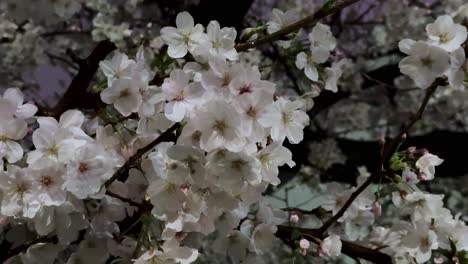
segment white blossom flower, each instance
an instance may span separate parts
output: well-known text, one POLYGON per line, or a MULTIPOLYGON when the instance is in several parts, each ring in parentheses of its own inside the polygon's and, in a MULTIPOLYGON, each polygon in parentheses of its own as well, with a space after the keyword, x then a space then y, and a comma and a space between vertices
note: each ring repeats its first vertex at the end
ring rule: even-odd
POLYGON ((298 53, 296 59, 295 63, 297 68, 301 70, 305 69, 304 70, 305 74, 310 80, 314 81, 318 81, 319 74, 315 65, 323 63, 328 59, 329 55, 329 51, 323 48, 316 48, 310 51, 312 52, 308 55, 304 52, 298 53))
POLYGON ((201 98, 204 91, 200 84, 193 83, 189 84, 189 75, 182 70, 175 70, 171 72, 170 78, 166 78, 162 86, 162 91, 169 102, 166 103, 164 111, 167 118, 172 121, 178 122, 182 120, 194 107, 201 98))
POLYGON ((126 79, 121 78, 114 81, 111 86, 103 90, 100 94, 102 101, 108 104, 113 104, 115 108, 124 116, 129 116, 132 112, 137 112, 139 108, 142 103, 142 97, 139 89, 145 88, 145 85, 140 80, 136 78, 126 79))
POLYGON ((333 92, 337 92, 338 90, 337 83, 339 78, 342 76, 343 72, 342 68, 345 64, 350 62, 346 59, 342 59, 342 60, 333 63, 331 67, 324 68, 326 76, 325 83, 325 90, 328 90, 333 92))
MULTIPOLYGON (((30 103, 25 103, 24 105, 24 95, 19 89, 15 88, 8 88, 4 93, 2 98, 12 104, 12 112, 15 118, 25 119, 33 117, 34 115, 38 110, 38 108, 34 105, 30 103)), ((0 104, 6 103, 5 101, 1 100, 0 99, 0 104)), ((5 114, 5 112, 3 112, 3 106, 1 115, 5 114)))
POLYGON ((468 35, 467 30, 465 26, 459 24, 455 24, 451 16, 447 15, 443 15, 438 17, 435 22, 427 25, 426 27, 426 31, 428 35, 430 43, 451 52, 459 48, 466 40, 468 35))
POLYGON ((277 230, 277 226, 262 223, 255 227, 252 233, 251 239, 251 243, 249 249, 257 254, 262 255, 270 251, 277 239, 274 234, 275 234, 277 230))
POLYGON ((287 137, 290 143, 296 144, 303 140, 303 130, 305 126, 309 124, 309 118, 306 113, 301 110, 304 106, 304 101, 299 100, 297 101, 290 101, 284 98, 280 97, 272 104, 267 108, 267 112, 259 119, 259 123, 266 128, 271 128, 271 136, 274 141, 281 142, 287 137))
POLYGON ((27 125, 25 121, 21 119, 9 118, 8 119, 0 117, 0 121, 2 125, 0 127, 0 158, 6 157, 9 163, 14 163, 20 160, 23 156, 24 151, 21 145, 17 141, 22 139, 27 133, 27 125))
POLYGON ((115 165, 112 159, 107 156, 104 151, 97 146, 89 144, 78 149, 75 153, 75 157, 68 163, 65 181, 63 187, 80 199, 84 199, 99 192, 103 183, 112 176, 114 167, 115 165))
POLYGON ((261 164, 261 173, 264 181, 268 182, 273 185, 277 185, 280 183, 280 179, 278 177, 279 172, 278 167, 286 164, 290 167, 295 166, 295 163, 292 159, 292 153, 288 149, 277 142, 274 142, 264 148, 257 153, 257 158, 261 164))
POLYGON ((240 119, 235 109, 224 101, 211 101, 206 104, 204 109, 198 114, 197 121, 195 121, 198 128, 201 133, 200 142, 200 146, 203 150, 208 151, 221 147, 227 148, 228 150, 235 151, 240 151, 243 145, 240 139, 241 135, 240 119))
POLYGON ((209 56, 214 56, 233 61, 238 59, 238 55, 235 46, 235 41, 237 33, 234 28, 220 28, 218 21, 210 21, 207 27, 207 35, 205 40, 200 44, 200 49, 206 50, 209 56))
POLYGON ((413 79, 417 87, 422 88, 426 88, 438 77, 442 76, 450 66, 449 62, 450 58, 447 52, 439 47, 433 46, 422 41, 418 41, 413 44, 409 50, 402 50, 403 52, 408 51, 407 53, 409 56, 400 61, 399 66, 402 73, 407 75, 413 79))
POLYGON ((35 165, 40 166, 40 160, 47 159, 59 162, 66 162, 70 160, 75 153, 74 150, 93 140, 81 130, 81 126, 84 121, 84 115, 80 112, 76 110, 69 110, 61 115, 59 123, 52 117, 39 117, 37 120, 39 124, 39 128, 35 130, 32 136, 33 142, 36 149, 28 153, 27 162, 35 165))
POLYGON ((308 37, 311 44, 311 50, 313 51, 317 49, 323 49, 327 51, 329 51, 333 50, 336 46, 336 40, 334 36, 333 36, 329 26, 319 23, 317 23, 309 34, 308 37))
POLYGON ((323 256, 330 256, 334 257, 335 256, 339 256, 341 253, 342 243, 340 237, 340 236, 332 234, 324 239, 320 244, 319 254, 323 256))
POLYGON ((232 94, 238 96, 247 94, 263 92, 271 94, 274 94, 275 88, 274 83, 267 81, 261 79, 261 75, 257 67, 250 67, 243 65, 246 67, 241 68, 236 73, 236 77, 233 78, 229 84, 229 88, 232 94))
POLYGON ((7 216, 15 216, 22 212, 25 214, 34 216, 34 215, 38 208, 37 203, 34 203, 33 192, 32 186, 33 182, 24 169, 9 164, 6 171, 0 171, 0 190, 2 194, 1 209, 1 214, 7 216))
POLYGON ((58 166, 54 166, 53 163, 49 166, 44 166, 44 168, 34 169, 27 170, 33 181, 31 186, 35 195, 37 196, 37 200, 44 206, 60 206, 66 201, 67 193, 62 186, 64 182, 64 169, 58 166))
MULTIPOLYGON (((267 23, 267 31, 270 35, 271 34, 299 20, 299 15, 296 9, 292 9, 286 10, 284 13, 281 9, 273 8, 271 16, 271 18, 267 23)), ((279 46, 283 47, 284 48, 289 48, 291 43, 291 41, 287 41, 281 40, 282 41, 278 41, 279 46)))
POLYGON ((133 71, 136 65, 135 61, 129 59, 125 54, 119 52, 115 52, 117 53, 109 60, 100 61, 99 65, 101 68, 108 81, 107 84, 109 87, 112 86, 113 82, 118 79, 132 79, 133 71))
POLYGON ((430 224, 423 222, 415 222, 413 229, 409 230, 402 241, 403 246, 409 248, 408 252, 416 259, 417 263, 424 263, 430 259, 433 250, 437 249, 439 246, 437 240, 438 238, 436 234, 431 228, 430 224))
POLYGON ((443 160, 444 159, 440 159, 438 156, 428 153, 426 153, 417 160, 415 165, 419 170, 421 179, 426 180, 431 180, 434 178, 435 170, 435 166, 442 164, 443 160))
POLYGON ((203 34, 203 26, 199 24, 194 25, 194 21, 191 15, 187 12, 182 12, 177 15, 176 20, 176 24, 177 28, 171 27, 165 27, 161 29, 161 37, 168 45, 168 55, 173 58, 180 58, 184 57, 187 53, 187 51, 193 52, 197 48, 204 38, 203 34))

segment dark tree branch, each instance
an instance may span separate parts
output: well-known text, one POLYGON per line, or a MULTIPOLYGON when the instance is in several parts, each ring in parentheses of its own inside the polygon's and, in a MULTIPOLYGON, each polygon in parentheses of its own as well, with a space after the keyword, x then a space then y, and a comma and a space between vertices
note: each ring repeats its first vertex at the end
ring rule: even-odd
POLYGON ((163 142, 174 141, 176 138, 175 131, 181 127, 180 123, 175 123, 158 137, 146 146, 140 149, 132 156, 128 159, 126 163, 115 172, 112 177, 105 182, 104 185, 107 189, 115 180, 121 179, 127 176, 128 172, 133 165, 147 152, 159 144, 163 142))
MULTIPOLYGON (((391 264, 392 260, 391 256, 373 249, 357 244, 353 242, 342 240, 342 253, 356 259, 362 259, 374 262, 380 264, 391 264)), ((318 244, 321 240, 322 234, 320 230, 312 229, 300 228, 280 225, 275 235, 284 241, 288 244, 292 245, 291 237, 292 233, 296 230, 308 238, 313 242, 318 244)))
POLYGON ((98 44, 89 56, 85 59, 81 59, 69 52, 67 52, 71 57, 73 61, 79 65, 79 71, 70 84, 67 90, 61 99, 53 109, 51 112, 57 117, 67 110, 75 108, 94 108, 98 100, 87 91, 90 84, 99 66, 99 62, 105 59, 106 56, 116 49, 115 44, 108 40, 105 40, 98 43, 98 44))
POLYGON ((0 263, 4 263, 6 261, 10 258, 19 254, 26 250, 30 247, 39 243, 44 243, 53 242, 57 240, 56 236, 51 237, 43 236, 45 237, 40 237, 30 241, 17 247, 5 252, 5 251, 0 252, 0 263))
POLYGON ((349 6, 361 0, 346 0, 342 2, 332 6, 328 5, 332 1, 327 1, 318 11, 311 15, 304 18, 273 33, 258 39, 244 43, 236 44, 236 51, 245 51, 249 49, 257 47, 257 46, 281 39, 285 36, 289 34, 297 31, 303 27, 307 25, 315 24, 322 19, 343 9, 348 6, 349 6))

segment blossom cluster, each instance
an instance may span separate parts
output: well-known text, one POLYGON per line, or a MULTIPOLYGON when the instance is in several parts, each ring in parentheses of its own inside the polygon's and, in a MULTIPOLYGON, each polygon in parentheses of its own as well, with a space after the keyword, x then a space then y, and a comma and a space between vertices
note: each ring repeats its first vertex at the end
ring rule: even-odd
POLYGON ((402 72, 412 78, 418 88, 428 88, 435 79, 444 76, 448 77, 450 85, 456 88, 463 87, 468 69, 466 61, 465 50, 461 45, 466 41, 468 35, 466 27, 460 24, 455 23, 450 15, 445 15, 437 18, 434 22, 427 25, 426 32, 429 40, 423 41, 417 41, 410 39, 405 39, 399 42, 400 51, 409 55, 401 61, 399 65, 402 72))
MULTIPOLYGON (((106 80, 101 84, 100 97, 105 104, 103 115, 89 116, 78 110, 67 110, 58 119, 36 115, 38 109, 32 103, 24 103, 24 94, 16 88, 7 89, 0 99, 0 154, 2 169, 0 173, 0 229, 8 229, 12 243, 19 243, 30 237, 56 238, 32 245, 18 257, 24 263, 35 263, 45 255, 44 263, 106 263, 110 258, 119 263, 193 263, 200 257, 206 239, 212 239, 211 249, 226 256, 232 263, 258 263, 257 258, 268 254, 280 241, 276 236, 280 227, 301 228, 303 216, 291 215, 273 206, 264 194, 269 188, 281 185, 279 166, 294 167, 293 154, 284 144, 297 144, 304 140, 304 130, 309 124, 308 112, 312 104, 308 97, 280 95, 275 83, 265 78, 258 66, 242 61, 243 53, 236 49, 237 31, 212 20, 206 27, 196 23, 187 11, 176 16, 175 27, 162 27, 159 38, 167 48, 155 45, 173 63, 171 67, 156 69, 149 63, 146 48, 140 47, 134 57, 118 51, 98 65, 106 80), (130 218, 137 218, 142 227, 140 237, 131 237, 123 227, 130 218), (171 142, 160 142, 141 155, 142 149, 168 135, 173 130, 171 142), (164 77, 160 83, 154 80, 157 75, 164 77), (126 175, 118 174, 127 167, 126 175)), ((328 230, 312 241, 304 234, 292 235, 297 251, 301 256, 315 255, 321 258, 340 257, 344 243, 355 242, 391 256, 398 263, 424 263, 435 257, 445 260, 450 254, 455 257, 468 251, 468 226, 444 207, 443 196, 422 191, 417 184, 434 179, 435 167, 444 161, 426 150, 412 147, 392 154, 386 169, 381 172, 388 184, 379 183, 364 190, 328 230), (402 221, 392 225, 378 223, 385 213, 383 206, 397 208, 402 221)), ((401 72, 407 75, 421 88, 427 88, 438 78, 447 77, 450 86, 461 87, 465 81, 468 68, 462 44, 467 40, 467 28, 453 21, 452 16, 444 15, 425 27, 429 38, 425 41, 401 40, 399 47, 408 56, 400 62, 401 72)), ((317 22, 308 35, 308 43, 294 54, 296 67, 312 82, 334 92, 346 61, 332 58, 337 42, 329 26, 317 22)), ((316 217, 321 225, 338 213, 359 188, 333 182, 322 184, 320 208, 326 213, 316 217)), ((298 19, 296 12, 276 10, 265 31, 272 34, 298 19)), ((358 187, 372 177, 365 168, 359 168, 358 187)), ((295 43, 291 40, 281 40, 280 46, 286 50, 295 43)))
MULTIPOLYGON (((235 237, 241 242, 230 256, 242 262, 249 254, 264 254, 273 243, 277 224, 286 221, 285 213, 269 207, 261 194, 270 185, 279 185, 278 167, 287 164, 294 167, 291 152, 282 145, 286 138, 290 143, 297 144, 303 139, 303 130, 309 121, 305 100, 275 96, 275 83, 262 79, 257 67, 236 62, 237 53, 234 47, 235 29, 221 28, 215 20, 208 25, 206 34, 200 24, 195 25, 191 16, 184 11, 177 16, 177 28, 169 27, 161 29, 162 38, 168 45, 168 55, 178 59, 190 52, 196 61, 186 63, 182 69, 173 69, 161 86, 149 85, 154 74, 146 63, 143 47, 139 50, 134 61, 118 51, 110 60, 101 61, 100 67, 107 78, 107 87, 100 94, 103 102, 111 104, 125 120, 123 127, 102 124, 102 120, 89 120, 79 110, 70 110, 62 114, 58 121, 51 117, 33 117, 37 108, 22 102, 22 94, 13 88, 5 93, 1 106, 8 109, 8 115, 2 123, 2 155, 9 161, 1 175, 2 204, 0 214, 32 223, 34 232, 41 236, 55 234, 60 242, 52 250, 58 251, 77 239, 80 230, 86 230, 86 241, 111 239, 120 234, 118 222, 135 213, 135 208, 113 197, 109 192, 141 203, 146 197, 153 204, 152 216, 165 223, 161 235, 162 244, 157 248, 156 244, 135 261, 143 264, 152 259, 165 259, 182 263, 190 263, 198 257, 196 245, 186 246, 184 240, 196 234, 208 235, 216 231, 220 244, 231 243, 235 237), (104 185, 137 150, 159 136, 177 121, 183 125, 176 143, 160 143, 146 155, 125 181, 114 182, 106 189, 104 185), (35 119, 39 127, 31 132, 34 148, 23 157, 22 147, 16 142, 27 134, 26 118, 35 119), (248 220, 249 207, 258 206, 256 221, 248 220)), ((70 258, 85 260, 101 257, 85 255, 89 247, 81 243, 85 249, 75 252, 70 258)), ((34 259, 33 249, 22 260, 34 259)))

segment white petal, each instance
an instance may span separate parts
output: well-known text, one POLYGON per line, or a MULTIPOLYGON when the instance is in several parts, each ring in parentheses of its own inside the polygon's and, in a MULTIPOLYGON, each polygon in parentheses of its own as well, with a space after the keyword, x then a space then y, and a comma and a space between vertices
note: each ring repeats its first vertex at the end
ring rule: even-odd
POLYGON ((317 81, 318 79, 318 72, 315 66, 313 65, 307 65, 305 68, 305 74, 309 79, 313 81, 317 81))
POLYGON ((82 112, 77 110, 71 110, 67 111, 61 115, 59 123, 61 127, 67 128, 72 127, 81 127, 85 119, 85 118, 82 112))
POLYGON ((193 18, 188 12, 184 11, 179 13, 176 18, 176 24, 177 28, 181 30, 185 33, 186 33, 190 32, 193 28, 194 26, 194 22, 193 18))
POLYGON ((15 141, 7 140, 6 143, 8 150, 6 157, 9 163, 14 163, 20 160, 23 156, 23 149, 21 145, 15 141))
POLYGON ((170 102, 165 105, 165 114, 168 119, 172 121, 177 122, 181 121, 184 117, 186 112, 186 108, 184 104, 181 102, 170 102))
POLYGON ((168 49, 168 55, 173 58, 180 58, 184 57, 187 53, 188 49, 186 44, 182 43, 178 44, 180 45, 174 46, 169 46, 168 49))

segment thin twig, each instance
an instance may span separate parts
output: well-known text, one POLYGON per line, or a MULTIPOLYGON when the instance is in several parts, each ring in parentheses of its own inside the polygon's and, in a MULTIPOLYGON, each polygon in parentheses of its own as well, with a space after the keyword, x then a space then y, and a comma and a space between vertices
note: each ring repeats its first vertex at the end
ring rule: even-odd
POLYGON ((244 43, 236 44, 236 50, 240 52, 241 51, 245 51, 263 44, 282 39, 285 36, 298 30, 307 25, 316 23, 320 20, 328 16, 337 12, 342 9, 361 0, 347 0, 340 3, 330 7, 326 4, 330 2, 328 2, 324 5, 315 13, 300 20, 277 31, 273 33, 258 39, 244 43))
POLYGON ((384 166, 388 161, 395 150, 397 145, 401 142, 403 135, 409 132, 410 128, 419 120, 421 119, 429 100, 439 86, 443 86, 447 85, 447 78, 438 78, 429 86, 431 87, 427 88, 425 96, 419 109, 417 112, 407 125, 402 128, 397 136, 387 144, 384 147, 379 168, 379 172, 374 174, 367 179, 358 189, 354 191, 340 210, 331 218, 320 227, 319 230, 321 234, 325 233, 327 229, 341 218, 354 201, 372 182, 380 177, 385 174, 384 166))
POLYGON ((181 127, 180 123, 176 123, 173 125, 154 140, 150 143, 144 147, 140 149, 132 156, 128 159, 126 163, 115 172, 112 177, 105 182, 104 185, 107 189, 115 180, 125 177, 132 166, 147 152, 159 144, 163 142, 171 141, 175 140, 175 136, 174 132, 181 127))
MULTIPOLYGON (((341 240, 342 244, 342 253, 356 259, 357 258, 366 260, 371 261, 375 263, 382 264, 392 264, 392 258, 388 255, 377 250, 371 249, 353 242, 341 240)), ((319 245, 322 236, 320 230, 314 229, 310 229, 279 225, 278 230, 274 235, 286 242, 290 242, 291 238, 291 234, 295 231, 299 231, 303 236, 310 238, 310 242, 311 241, 319 245)))
POLYGON ((143 203, 140 203, 136 202, 129 198, 124 197, 118 194, 108 190, 106 190, 106 195, 113 197, 127 203, 132 206, 134 206, 140 209, 141 210, 147 210, 149 206, 143 203))

